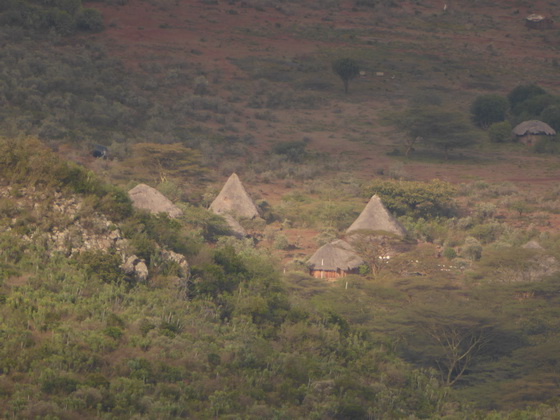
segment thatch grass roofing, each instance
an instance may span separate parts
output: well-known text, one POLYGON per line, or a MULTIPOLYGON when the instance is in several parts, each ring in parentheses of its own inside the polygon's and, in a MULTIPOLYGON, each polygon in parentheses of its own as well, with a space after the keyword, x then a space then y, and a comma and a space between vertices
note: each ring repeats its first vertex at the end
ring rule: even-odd
POLYGON ((161 193, 155 189, 145 184, 139 184, 129 191, 128 194, 135 208, 146 210, 153 214, 164 213, 173 218, 180 216, 183 212, 161 193))
POLYGON ((238 221, 229 214, 228 214, 223 215, 223 216, 231 231, 231 232, 236 238, 241 239, 248 236, 246 231, 241 225, 238 221))
POLYGON ((404 237, 407 233, 405 229, 388 210, 382 202, 379 196, 374 195, 370 200, 361 213, 351 226, 346 231, 347 234, 359 231, 382 231, 392 233, 400 237, 404 237))
POLYGON ((319 248, 308 261, 308 265, 312 270, 334 271, 341 270, 348 271, 356 268, 365 263, 364 260, 357 254, 350 244, 342 240, 338 239, 319 248))
POLYGON ((210 210, 217 214, 223 215, 228 214, 238 217, 251 219, 260 216, 257 208, 245 189, 238 177, 234 172, 227 181, 219 194, 210 206, 210 210))
POLYGON ((530 241, 523 245, 522 248, 527 249, 531 249, 544 250, 544 248, 535 240, 530 240, 530 241))
POLYGON ((556 131, 551 127, 547 124, 541 121, 535 120, 529 120, 523 122, 519 124, 512 130, 513 134, 517 136, 532 135, 555 135, 556 131))

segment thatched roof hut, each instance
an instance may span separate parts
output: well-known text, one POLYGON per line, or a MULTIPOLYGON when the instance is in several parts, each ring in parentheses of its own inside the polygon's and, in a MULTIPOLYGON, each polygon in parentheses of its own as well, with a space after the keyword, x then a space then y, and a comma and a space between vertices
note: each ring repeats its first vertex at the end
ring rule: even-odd
POLYGON ((231 231, 232 235, 239 239, 240 239, 244 238, 248 236, 247 232, 236 219, 229 214, 224 214, 226 215, 222 215, 231 231))
POLYGON ((370 231, 374 232, 379 231, 389 232, 400 237, 406 236, 406 230, 389 211, 382 202, 378 195, 374 195, 361 213, 351 226, 347 229, 346 233, 349 234, 354 233, 359 231, 362 232, 370 231))
POLYGON ((127 191, 134 207, 138 209, 146 210, 153 214, 164 213, 173 218, 180 216, 183 212, 161 193, 155 189, 145 184, 139 184, 129 191, 127 191))
POLYGON ((521 123, 516 126, 511 132, 518 138, 520 142, 529 146, 533 145, 541 136, 552 136, 556 135, 556 131, 551 127, 547 124, 541 121, 535 120, 529 120, 521 123))
POLYGON ((227 181, 221 191, 216 198, 210 205, 210 210, 217 214, 224 215, 229 214, 236 217, 252 219, 259 216, 259 213, 257 208, 245 189, 238 177, 234 172, 227 181))
POLYGON ((522 248, 525 249, 544 250, 544 248, 540 245, 538 241, 534 240, 530 240, 530 241, 523 245, 522 248))
POLYGON ((366 262, 357 254, 350 244, 342 240, 336 240, 319 248, 308 261, 308 266, 310 270, 310 274, 314 277, 319 278, 335 278, 344 277, 348 274, 358 272, 358 267, 366 262))
POLYGON ((547 17, 540 15, 536 14, 532 14, 527 16, 525 20, 525 24, 527 28, 534 29, 549 29, 553 28, 554 24, 553 20, 547 17))

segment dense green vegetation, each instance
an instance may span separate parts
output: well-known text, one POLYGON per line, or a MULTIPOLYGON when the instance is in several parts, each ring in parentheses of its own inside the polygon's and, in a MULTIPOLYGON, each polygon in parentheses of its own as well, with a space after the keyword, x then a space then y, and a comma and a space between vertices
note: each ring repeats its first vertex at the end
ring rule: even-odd
POLYGON ((148 285, 124 278, 117 256, 108 252, 86 252, 73 259, 21 237, 12 220, 27 217, 27 227, 35 236, 54 227, 41 224, 36 210, 27 216, 17 209, 17 188, 40 187, 46 196, 58 192, 79 194, 84 201, 105 199, 104 186, 91 173, 58 160, 37 142, 2 140, 2 191, 13 191, 2 197, 3 209, 14 209, 0 218, 2 255, 0 263, 0 390, 0 409, 4 417, 27 418, 43 417, 58 418, 128 418, 139 415, 154 418, 211 418, 234 414, 247 418, 269 416, 297 418, 357 418, 369 416, 400 416, 415 413, 427 416, 440 412, 446 393, 429 372, 412 368, 376 339, 356 329, 334 311, 302 304, 289 294, 274 263, 265 254, 250 247, 236 251, 227 244, 214 249, 204 246, 204 250, 182 249, 165 225, 152 217, 114 210, 111 204, 108 214, 114 216, 140 252, 138 233, 153 246, 166 246, 189 255, 198 254, 189 282, 175 283, 172 270, 153 270, 148 285), (61 177, 59 172, 71 170, 71 176, 61 177), (400 380, 389 378, 399 372, 400 380), (31 169, 37 169, 38 179, 31 169))
MULTIPOLYGON (((337 418, 463 417, 474 412, 467 401, 476 401, 476 418, 511 418, 505 414, 486 414, 489 408, 521 409, 510 417, 549 415, 557 409, 547 405, 526 411, 524 404, 553 401, 560 373, 556 371, 559 309, 557 274, 537 282, 525 282, 553 255, 558 255, 557 238, 542 239, 548 251, 518 248, 531 232, 508 232, 491 220, 495 209, 478 207, 476 219, 446 219, 459 211, 451 205, 453 195, 484 194, 490 198, 499 190, 484 184, 460 191, 444 183, 373 182, 363 191, 396 199, 392 205, 408 217, 412 236, 431 231, 433 241, 442 243, 450 250, 463 240, 460 257, 448 252, 443 259, 435 259, 433 248, 419 247, 396 257, 367 277, 352 277, 332 286, 317 284, 299 270, 282 277, 273 259, 247 242, 220 240, 215 248, 205 244, 203 236, 188 236, 189 220, 175 221, 133 212, 127 199, 86 170, 58 159, 37 141, 2 139, 0 243, 3 251, 0 263, 0 409, 4 417, 99 418, 211 418, 218 417, 337 418), (29 188, 39 188, 44 198, 58 191, 68 197, 72 195, 110 217, 152 269, 147 283, 138 283, 120 269, 120 258, 112 252, 86 252, 70 258, 21 235, 45 236, 64 220, 46 219, 45 210, 21 207, 20 200, 30 194, 29 188), (176 267, 159 265, 156 249, 162 247, 188 255, 192 262, 190 279, 178 282, 176 267), (428 228, 423 217, 440 222, 428 228)), ((79 218, 92 220, 96 213, 77 213, 79 218)))
MULTIPOLYGON (((443 48, 433 57, 396 38, 386 45, 373 38, 376 30, 386 37, 379 10, 399 14, 399 0, 356 0, 352 5, 375 14, 365 30, 324 24, 239 28, 258 37, 278 32, 304 40, 344 41, 344 47, 280 59, 256 55, 258 41, 250 44, 251 57, 229 59, 239 72, 231 79, 196 62, 202 50, 182 50, 180 58, 148 54, 136 67, 109 55, 102 45, 83 35, 103 30, 102 14, 76 0, 8 0, 0 3, 0 172, 0 417, 57 419, 92 418, 362 419, 429 418, 462 419, 538 419, 559 417, 558 395, 560 237, 547 225, 560 210, 560 190, 552 188, 540 197, 509 184, 478 181, 460 184, 412 181, 402 166, 368 168, 367 180, 350 175, 358 160, 318 151, 319 137, 340 141, 334 116, 352 109, 343 121, 345 139, 377 146, 380 154, 402 141, 381 130, 367 100, 372 96, 384 98, 395 115, 385 119, 407 135, 405 155, 414 161, 416 146, 462 160, 456 149, 474 150, 473 144, 508 149, 512 125, 534 117, 560 129, 559 97, 534 84, 508 85, 480 64, 479 73, 458 84, 476 89, 457 101, 453 87, 468 66, 443 48), (384 259, 387 243, 369 251, 370 268, 330 284, 309 277, 292 230, 314 229, 318 246, 342 236, 372 194, 378 194, 409 232, 400 254, 384 259), (205 209, 216 194, 208 180, 240 169, 246 180, 278 188, 282 197, 273 205, 260 196, 263 219, 243 222, 262 242, 232 239, 225 221, 205 209), (126 193, 101 178, 129 186, 142 180, 155 186, 178 204, 184 214, 176 220, 134 210, 126 193), (86 250, 80 229, 99 233, 121 233, 126 249, 146 263, 150 275, 143 281, 123 269, 123 256, 115 246, 86 250), (359 74, 358 62, 366 75, 350 97, 341 94, 336 77, 346 86, 359 74), (109 146, 110 160, 88 160, 93 143, 109 146), (185 255, 190 265, 187 275, 176 261, 163 258, 164 250, 185 255), (57 150, 86 165, 61 160, 51 150, 57 150), (403 93, 405 79, 420 90, 403 93), (56 247, 53 240, 68 230, 70 234, 56 247), (312 119, 308 112, 321 109, 321 121, 312 119), (485 129, 494 145, 484 144, 485 129)), ((424 24, 439 37, 487 25, 495 30, 493 20, 458 12, 441 15, 426 11, 398 17, 417 31, 424 24)), ((340 2, 325 0, 303 4, 310 12, 339 11, 340 2)), ((534 151, 552 153, 558 150, 555 138, 536 144, 534 151)), ((282 2, 273 12, 290 17, 296 1, 282 2)), ((245 1, 240 5, 263 12, 271 2, 245 1)), ((145 3, 170 12, 173 2, 150 0, 145 3)), ((199 2, 205 12, 226 4, 206 0, 199 2)), ((226 14, 235 16, 237 4, 230 1, 226 14)), ((477 61, 486 54, 498 55, 490 45, 477 61)), ((127 0, 105 0, 123 6, 127 0)))
POLYGON ((45 33, 51 30, 63 36, 69 36, 78 30, 95 32, 103 30, 103 21, 101 13, 94 9, 82 7, 82 0, 50 0, 46 1, 38 0, 4 0, 0 6, 0 25, 5 25, 16 28, 21 28, 28 31, 33 32, 45 33))

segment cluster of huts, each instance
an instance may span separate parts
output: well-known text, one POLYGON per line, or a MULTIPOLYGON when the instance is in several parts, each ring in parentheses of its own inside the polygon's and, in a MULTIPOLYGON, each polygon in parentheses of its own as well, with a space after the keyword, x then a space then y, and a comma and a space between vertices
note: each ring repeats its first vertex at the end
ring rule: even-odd
MULTIPOLYGON (((328 279, 343 277, 349 274, 358 273, 360 266, 367 264, 356 250, 355 245, 366 236, 371 237, 380 237, 388 235, 394 238, 405 238, 406 232, 404 228, 387 209, 378 196, 374 195, 354 222, 346 231, 345 240, 337 239, 319 248, 307 261, 311 276, 328 279)), ((209 210, 223 217, 227 223, 234 236, 239 238, 246 237, 247 233, 238 221, 242 219, 253 219, 259 217, 259 211, 238 177, 234 172, 229 178, 220 192, 210 206, 209 210)), ((172 217, 177 217, 183 212, 157 190, 144 184, 139 184, 128 192, 135 207, 157 214, 164 213, 172 217)))

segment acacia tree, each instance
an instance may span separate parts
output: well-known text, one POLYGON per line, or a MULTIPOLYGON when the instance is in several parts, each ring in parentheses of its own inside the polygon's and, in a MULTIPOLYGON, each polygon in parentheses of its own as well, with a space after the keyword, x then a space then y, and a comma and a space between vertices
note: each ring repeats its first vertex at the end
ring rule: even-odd
POLYGON ((410 312, 407 321, 410 332, 408 342, 410 357, 421 363, 431 365, 438 368, 441 373, 443 383, 447 386, 453 386, 483 357, 489 355, 499 355, 499 341, 505 335, 500 331, 496 320, 492 318, 491 314, 472 308, 466 311, 458 305, 439 305, 438 307, 430 306, 418 307, 410 312))
POLYGON ((348 94, 349 90, 349 81, 353 79, 359 75, 360 69, 357 62, 350 58, 340 58, 342 59, 335 60, 332 65, 333 72, 339 76, 343 82, 344 86, 345 93, 348 94))
POLYGON ((504 121, 506 114, 506 112, 509 106, 508 100, 502 96, 494 94, 490 94, 488 95, 484 95, 477 97, 471 106, 471 111, 473 122, 482 128, 486 128, 493 123, 504 121))
POLYGON ((475 143, 470 124, 462 113, 446 110, 439 107, 430 107, 416 108, 409 108, 403 115, 402 127, 408 134, 412 138, 422 137, 424 143, 430 146, 443 150, 446 161, 449 156, 449 151, 459 148, 463 148, 471 145, 475 143))
POLYGON ((400 243, 402 243, 402 239, 388 232, 379 232, 364 230, 353 232, 350 240, 353 248, 364 261, 371 271, 373 276, 376 277, 388 262, 392 251, 398 248, 400 243))
POLYGON ((179 143, 166 144, 148 143, 137 143, 132 146, 133 151, 132 156, 124 161, 125 167, 135 168, 136 171, 141 171, 146 175, 162 182, 166 181, 170 177, 184 177, 204 173, 205 169, 202 165, 202 160, 200 152, 196 150, 188 148, 179 143))

